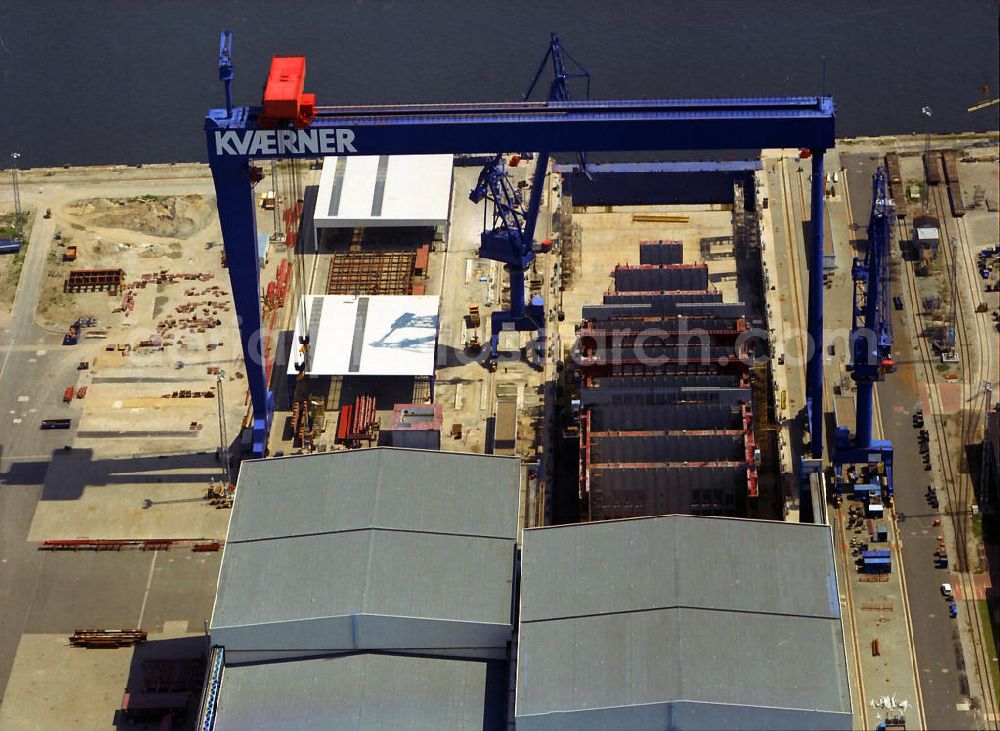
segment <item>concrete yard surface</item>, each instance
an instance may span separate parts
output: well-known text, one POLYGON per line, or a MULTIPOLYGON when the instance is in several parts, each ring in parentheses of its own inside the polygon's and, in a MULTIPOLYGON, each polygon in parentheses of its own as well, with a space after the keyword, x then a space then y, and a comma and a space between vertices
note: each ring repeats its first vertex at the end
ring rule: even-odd
POLYGON ((40 542, 51 539, 136 539, 169 538, 174 539, 225 538, 231 511, 215 508, 204 498, 211 479, 219 479, 220 470, 213 455, 198 454, 109 459, 96 459, 89 450, 75 450, 68 453, 56 453, 47 473, 42 497, 37 506, 28 536, 30 542, 40 542), (144 508, 146 499, 154 503, 144 508))
POLYGON ((0 710, 0 727, 13 730, 69 728, 90 729, 107 728, 113 724, 115 706, 119 703, 129 675, 132 653, 132 648, 86 650, 70 646, 65 635, 26 635, 21 637, 13 669, 0 710))
POLYGON ((205 635, 175 632, 150 635, 147 642, 135 648, 85 649, 69 645, 67 634, 25 634, 21 638, 6 694, 0 707, 0 727, 8 731, 35 731, 39 729, 53 729, 158 728, 160 722, 134 723, 123 719, 119 710, 125 690, 137 687, 141 680, 143 660, 150 658, 196 658, 206 653, 205 635))

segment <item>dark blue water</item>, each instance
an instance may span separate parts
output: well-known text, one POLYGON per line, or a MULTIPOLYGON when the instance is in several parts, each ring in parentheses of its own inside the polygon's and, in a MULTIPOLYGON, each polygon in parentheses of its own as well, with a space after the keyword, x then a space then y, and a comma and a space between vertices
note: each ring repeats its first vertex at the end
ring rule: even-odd
POLYGON ((970 114, 965 109, 986 97, 1000 96, 998 4, 992 0, 884 0, 684 2, 637 0, 558 2, 507 0, 455 2, 380 1, 300 2, 285 0, 123 2, 66 0, 0 0, 0 162, 14 149, 22 154, 22 167, 205 160, 202 120, 206 109, 223 103, 216 62, 220 28, 233 29, 237 103, 258 103, 272 53, 302 53, 308 57, 307 90, 316 92, 320 104, 383 102, 514 100, 524 91, 546 46, 549 30, 559 31, 565 47, 591 70, 595 98, 617 98, 818 94, 822 89, 822 57, 826 58, 826 91, 837 98, 839 137, 927 131, 922 106, 934 109, 929 128, 942 133, 1000 128, 1000 106, 970 114))

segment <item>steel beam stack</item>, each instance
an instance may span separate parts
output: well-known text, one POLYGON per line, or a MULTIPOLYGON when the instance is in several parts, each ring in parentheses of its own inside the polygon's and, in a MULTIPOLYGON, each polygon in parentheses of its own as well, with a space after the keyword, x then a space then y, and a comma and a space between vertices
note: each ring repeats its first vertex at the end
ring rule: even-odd
POLYGON ((961 217, 965 215, 965 206, 958 174, 958 170, 957 157, 955 151, 951 150, 942 153, 945 178, 947 183, 952 212, 954 217, 961 217))
POLYGON ((671 513, 718 515, 745 515, 748 498, 757 496, 756 454, 752 431, 749 361, 742 342, 747 328, 743 303, 723 303, 721 293, 709 288, 707 265, 681 263, 678 242, 641 242, 640 266, 619 266, 614 269, 615 291, 605 294, 603 304, 583 307, 584 321, 578 334, 577 355, 581 370, 580 409, 581 471, 580 494, 583 511, 590 521, 671 513))
POLYGON ((674 265, 683 263, 683 246, 681 241, 640 241, 640 265, 674 265))
POLYGON ((900 167, 900 161, 898 153, 891 152, 886 154, 885 160, 888 177, 890 196, 896 203, 896 212, 897 218, 905 218, 907 210, 905 195, 900 167))

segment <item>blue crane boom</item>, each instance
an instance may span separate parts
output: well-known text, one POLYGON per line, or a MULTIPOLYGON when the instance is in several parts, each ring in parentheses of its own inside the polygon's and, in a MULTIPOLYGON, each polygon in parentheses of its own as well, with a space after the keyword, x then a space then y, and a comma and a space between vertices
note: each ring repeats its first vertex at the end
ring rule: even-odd
MULTIPOLYGON (((253 411, 253 454, 263 455, 273 412, 273 398, 265 379, 255 211, 252 187, 260 178, 254 159, 314 158, 327 155, 456 154, 486 150, 605 151, 710 150, 786 147, 809 149, 812 157, 812 261, 823 261, 823 156, 834 144, 834 102, 830 97, 544 101, 393 105, 314 106, 312 96, 303 94, 298 84, 299 95, 286 106, 237 106, 210 109, 204 127, 243 350, 253 411)), ((810 333, 816 346, 808 364, 808 402, 822 403, 822 273, 818 266, 810 271, 810 333)), ((821 443, 822 413, 820 408, 810 412, 814 457, 821 443)), ((224 39, 226 73, 220 63, 220 77, 228 85, 232 54, 224 39)), ((542 185, 534 185, 531 193, 541 195, 542 185)))
POLYGON ((864 259, 855 258, 852 267, 854 294, 850 345, 851 361, 849 368, 857 386, 855 432, 852 438, 847 427, 838 427, 835 436, 834 466, 837 470, 845 464, 884 464, 887 472, 887 492, 891 499, 893 493, 892 474, 892 442, 872 438, 874 384, 896 369, 892 356, 893 336, 890 314, 888 308, 891 225, 894 215, 894 203, 888 196, 885 169, 879 167, 873 177, 871 210, 868 228, 868 245, 864 259))
POLYGON ((517 330, 535 330, 542 327, 544 318, 544 303, 535 297, 527 307, 524 301, 524 278, 526 269, 534 259, 534 251, 530 231, 534 230, 534 219, 537 218, 539 201, 535 201, 535 208, 523 209, 520 195, 509 179, 502 153, 498 153, 481 171, 476 187, 470 193, 469 198, 474 204, 486 200, 492 203, 493 221, 481 234, 479 256, 503 263, 508 270, 510 286, 510 311, 495 311, 491 316, 490 365, 495 365, 499 333, 505 326, 517 330))
POLYGON ((219 61, 219 78, 224 84, 227 114, 232 115, 232 99, 231 84, 234 78, 234 72, 232 64, 232 35, 231 31, 223 31, 220 38, 219 61))
MULTIPOLYGON (((506 328, 521 331, 541 330, 544 325, 544 300, 536 295, 526 307, 524 281, 526 269, 534 259, 534 237, 550 155, 548 151, 539 152, 532 178, 528 207, 524 211, 520 197, 507 175, 501 153, 484 167, 476 186, 469 197, 475 204, 488 197, 493 203, 493 225, 481 235, 480 257, 503 263, 508 271, 510 286, 510 309, 495 311, 491 317, 490 365, 495 368, 499 333, 506 328)), ((573 73, 567 71, 563 58, 563 52, 557 34, 551 33, 549 47, 522 99, 528 101, 547 64, 551 59, 553 75, 548 97, 549 101, 564 102, 571 100, 567 78, 586 78, 589 98, 589 73, 566 51, 566 56, 581 70, 573 73)), ((585 169, 584 154, 580 152, 581 167, 585 169)))

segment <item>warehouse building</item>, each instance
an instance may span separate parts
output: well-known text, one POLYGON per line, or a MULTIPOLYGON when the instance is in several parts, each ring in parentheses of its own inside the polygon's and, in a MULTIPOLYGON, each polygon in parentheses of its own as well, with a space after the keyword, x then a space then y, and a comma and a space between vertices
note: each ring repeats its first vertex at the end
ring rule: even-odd
POLYGON ((302 298, 295 322, 288 360, 287 375, 294 376, 301 372, 311 376, 351 375, 404 376, 432 376, 434 372, 438 330, 440 297, 427 295, 386 295, 364 296, 336 295, 307 295, 302 298), (310 346, 306 349, 300 345, 307 335, 310 346))
POLYGON ((725 729, 852 729, 852 711, 831 533, 829 526, 673 515, 660 517, 527 529, 523 536, 515 712, 517 731, 621 731, 725 729))
POLYGON ((322 241, 326 231, 360 228, 435 228, 443 232, 448 225, 451 202, 453 163, 453 155, 383 155, 373 156, 325 157, 313 217, 316 241, 322 241))
POLYGON ((504 720, 508 654, 513 632, 514 585, 520 467, 517 459, 422 450, 376 448, 242 463, 211 624, 211 641, 221 655, 215 675, 215 703, 206 703, 202 713, 216 716, 216 729, 315 728, 382 729, 386 728, 469 729, 493 728, 484 718, 504 720))

